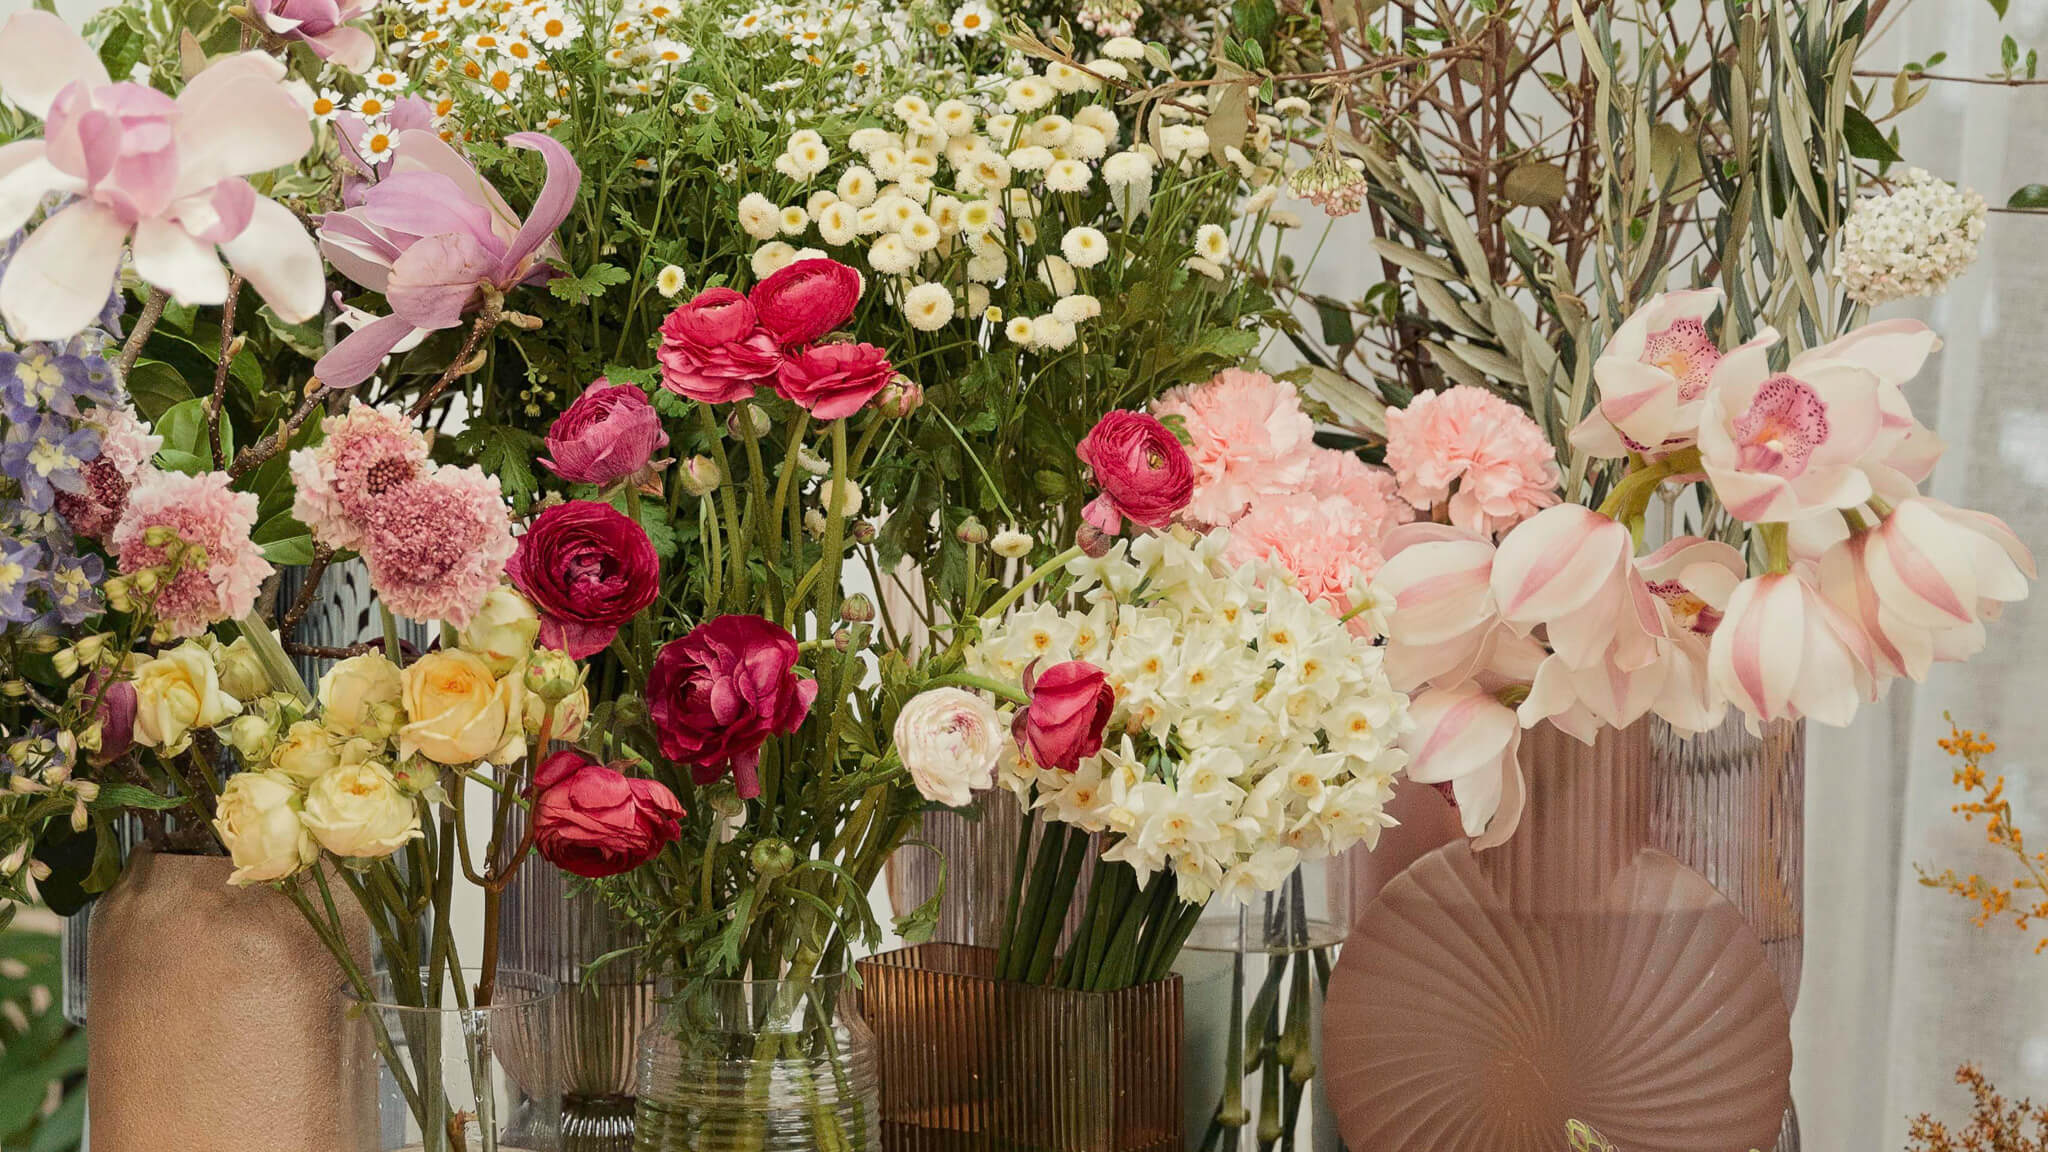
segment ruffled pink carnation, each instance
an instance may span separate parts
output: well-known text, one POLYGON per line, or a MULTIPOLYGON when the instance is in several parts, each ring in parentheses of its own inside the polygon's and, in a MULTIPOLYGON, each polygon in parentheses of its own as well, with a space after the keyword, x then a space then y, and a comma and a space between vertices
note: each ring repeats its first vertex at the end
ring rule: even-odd
POLYGON ((99 459, 109 461, 131 485, 150 464, 162 447, 162 437, 152 433, 133 411, 124 407, 108 407, 93 410, 91 422, 98 426, 101 436, 101 451, 99 459))
POLYGON ((384 504, 388 495, 418 477, 427 469, 428 452, 425 440, 401 409, 357 404, 323 421, 324 440, 315 447, 293 452, 290 466, 296 487, 293 516, 309 527, 316 542, 333 549, 359 549, 371 510, 384 504))
POLYGON ((274 570, 250 538, 258 512, 257 496, 232 490, 227 474, 214 472, 194 476, 169 472, 150 472, 129 492, 126 507, 108 542, 123 572, 130 573, 165 563, 167 549, 147 543, 151 528, 166 527, 188 546, 204 549, 204 564, 183 563, 174 579, 160 585, 155 604, 156 615, 179 637, 197 636, 215 623, 245 617, 253 607, 259 588, 274 570))
POLYGON ((1418 394, 1406 409, 1390 409, 1387 415, 1389 440, 1386 461, 1398 480, 1400 497, 1424 511, 1447 501, 1451 524, 1494 536, 1536 512, 1557 502, 1561 476, 1551 444, 1530 418, 1508 402, 1480 388, 1461 384, 1441 392, 1418 394))
POLYGON ((1259 496, 1231 527, 1224 559, 1235 566, 1261 559, 1291 574, 1296 588, 1311 602, 1325 604, 1340 616, 1351 610, 1351 592, 1377 571, 1383 561, 1377 546, 1379 524, 1348 523, 1341 517, 1346 510, 1340 501, 1321 499, 1307 492, 1259 496))
POLYGON ((1187 450, 1197 472, 1193 498, 1183 514, 1187 519, 1211 526, 1230 524, 1258 495, 1290 492, 1301 485, 1314 435, 1313 421, 1302 411, 1296 387, 1261 373, 1226 368, 1209 382, 1170 390, 1151 406, 1153 414, 1163 420, 1178 416, 1189 441, 1187 450))
POLYGON ((476 466, 460 468, 436 467, 380 495, 364 519, 360 549, 367 562, 372 588, 393 613, 417 620, 441 620, 462 628, 501 579, 515 544, 499 481, 476 466))
POLYGON ((1343 531, 1369 543, 1376 552, 1380 543, 1392 528, 1415 519, 1415 510, 1397 497, 1397 481, 1391 471, 1368 464, 1351 452, 1316 447, 1310 451, 1301 490, 1325 502, 1343 531))

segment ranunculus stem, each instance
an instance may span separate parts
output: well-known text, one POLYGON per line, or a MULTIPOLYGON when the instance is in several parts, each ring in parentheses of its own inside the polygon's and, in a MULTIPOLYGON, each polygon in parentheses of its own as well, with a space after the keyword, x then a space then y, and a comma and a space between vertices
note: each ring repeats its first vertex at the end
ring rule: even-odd
POLYGON ((1003 613, 1029 590, 1053 573, 1062 569, 1070 562, 1084 554, 1083 550, 1077 545, 1069 548, 1034 570, 987 609, 979 614, 983 620, 1000 619, 1003 613))
POLYGON ((1029 695, 1015 684, 966 672, 958 672, 935 678, 926 682, 927 687, 953 686, 987 691, 1013 703, 1024 704, 1029 702, 1029 695))

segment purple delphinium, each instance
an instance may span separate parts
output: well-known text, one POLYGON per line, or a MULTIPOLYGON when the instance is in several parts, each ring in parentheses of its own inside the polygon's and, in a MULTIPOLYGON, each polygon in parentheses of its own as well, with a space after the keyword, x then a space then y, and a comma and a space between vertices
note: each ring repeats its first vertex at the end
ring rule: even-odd
POLYGON ((17 624, 28 623, 39 614, 29 601, 29 593, 36 588, 46 574, 43 568, 44 551, 37 543, 0 536, 0 621, 17 624))
POLYGON ((102 602, 98 588, 105 578, 105 566, 100 556, 88 554, 55 556, 48 567, 46 592, 50 607, 45 619, 68 626, 76 626, 100 610, 102 602))
POLYGON ((82 493, 86 486, 80 469, 101 452, 98 432, 88 426, 76 425, 58 415, 38 413, 31 418, 11 423, 0 443, 0 473, 18 483, 23 501, 31 512, 46 512, 54 506, 56 491, 82 493))
POLYGON ((11 350, 0 350, 0 411, 11 421, 29 421, 40 412, 52 412, 75 418, 82 416, 81 400, 111 406, 117 402, 114 372, 102 357, 95 354, 81 355, 69 348, 33 343, 11 350))

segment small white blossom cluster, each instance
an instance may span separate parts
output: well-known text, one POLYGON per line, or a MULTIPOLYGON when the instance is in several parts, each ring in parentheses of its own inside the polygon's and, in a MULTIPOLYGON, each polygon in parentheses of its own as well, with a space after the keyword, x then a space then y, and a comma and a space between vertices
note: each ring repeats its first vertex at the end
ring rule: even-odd
POLYGON ((670 73, 694 59, 694 49, 675 34, 687 10, 678 0, 627 0, 596 15, 610 14, 601 24, 586 24, 590 11, 561 0, 492 3, 487 0, 396 0, 403 17, 386 52, 395 61, 411 61, 404 71, 373 72, 365 77, 373 93, 424 95, 446 117, 455 102, 449 94, 473 90, 494 105, 524 105, 530 97, 544 108, 538 128, 551 128, 562 122, 562 113, 546 110, 569 98, 567 88, 551 74, 550 55, 593 36, 604 49, 607 64, 618 74, 610 92, 622 98, 659 95, 667 90, 670 73))
POLYGON ((1835 273, 1851 299, 1873 306, 1897 300, 1938 295, 1976 259, 1986 220, 1987 204, 1977 192, 1956 187, 1916 167, 1903 171, 1890 194, 1859 200, 1839 234, 1835 273))
POLYGON ((1181 528, 1117 543, 1103 558, 1072 561, 1081 608, 1040 607, 1014 614, 986 634, 968 658, 975 673, 1015 682, 1030 668, 1083 659, 1104 671, 1117 696, 1102 750, 1071 773, 1032 767, 1009 745, 999 768, 1004 784, 1055 820, 1115 838, 1103 858, 1128 862, 1142 878, 1170 869, 1182 899, 1200 904, 1217 892, 1241 902, 1276 887, 1302 859, 1332 855, 1360 842, 1372 845, 1390 820, 1384 807, 1406 755, 1395 746, 1409 724, 1406 698, 1394 689, 1382 667, 1382 649, 1352 632, 1327 609, 1310 603, 1277 572, 1260 562, 1232 569, 1223 562, 1227 532, 1198 535, 1181 528))

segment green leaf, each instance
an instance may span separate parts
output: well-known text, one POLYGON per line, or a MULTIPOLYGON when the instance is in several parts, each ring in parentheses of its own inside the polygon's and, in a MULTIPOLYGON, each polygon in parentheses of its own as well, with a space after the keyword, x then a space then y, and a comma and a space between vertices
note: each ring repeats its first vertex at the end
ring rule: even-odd
POLYGON ((2022 187, 2013 192, 2007 202, 2007 207, 2019 209, 2048 209, 2048 184, 2034 183, 2022 187))
POLYGON ((2008 74, 2014 69, 2019 60, 2019 48, 2013 36, 2007 35, 2002 38, 2000 50, 2002 67, 2008 74))
POLYGON ((1860 159, 1888 163, 1901 161, 1902 156, 1866 113, 1852 106, 1844 108, 1844 133, 1852 155, 1860 159))
POLYGON ((2001 21, 2007 14, 2010 0, 1988 0, 1988 2, 2001 21))
POLYGON ((156 433, 162 437, 165 453, 176 452, 195 456, 206 449, 206 432, 205 401, 194 397, 175 404, 156 421, 156 433))
POLYGON ((314 557, 314 545, 308 529, 288 512, 283 512, 260 524, 251 535, 251 540, 261 546, 264 557, 276 566, 300 566, 310 564, 314 557))
POLYGON ((98 796, 89 806, 95 810, 136 809, 155 811, 164 811, 187 806, 191 801, 192 797, 167 797, 138 785, 122 783, 104 784, 98 796))
POLYGON ((1567 192, 1568 178, 1563 169, 1555 164, 1543 163, 1524 163, 1510 171, 1502 187, 1502 195, 1512 203, 1549 210, 1561 204, 1567 192))
POLYGON ((1324 344, 1336 348, 1347 347, 1355 341, 1357 336, 1351 313, 1348 309, 1328 302, 1318 301, 1316 307, 1321 322, 1322 340, 1324 344))
POLYGON ((174 405, 191 397, 192 393, 182 374, 170 365, 156 360, 145 359, 138 361, 128 375, 125 385, 139 412, 145 419, 153 422, 159 420, 174 405))

